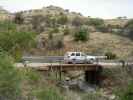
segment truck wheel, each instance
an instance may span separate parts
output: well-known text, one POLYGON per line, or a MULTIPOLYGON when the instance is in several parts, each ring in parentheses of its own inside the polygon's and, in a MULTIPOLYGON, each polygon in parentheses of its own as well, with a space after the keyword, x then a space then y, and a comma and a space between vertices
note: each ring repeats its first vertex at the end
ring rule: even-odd
POLYGON ((68 62, 68 64, 72 64, 72 62, 68 62))
POLYGON ((90 59, 89 62, 89 64, 93 64, 94 63, 94 59, 90 59))

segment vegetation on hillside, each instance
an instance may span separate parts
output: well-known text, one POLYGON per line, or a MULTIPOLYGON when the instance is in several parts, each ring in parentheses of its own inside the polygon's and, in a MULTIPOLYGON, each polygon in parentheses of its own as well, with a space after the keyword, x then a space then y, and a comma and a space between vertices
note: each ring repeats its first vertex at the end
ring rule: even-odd
POLYGON ((120 91, 124 91, 122 92, 117 93, 121 95, 118 96, 120 96, 119 100, 132 100, 133 98, 133 84, 132 86, 133 82, 133 81, 129 81, 129 82, 125 90, 124 89, 120 91))
POLYGON ((23 24, 24 22, 24 18, 21 12, 19 12, 15 14, 14 22, 17 24, 23 24))
POLYGON ((0 33, 8 32, 12 32, 16 30, 16 24, 11 22, 12 21, 0 21, 0 33))
POLYGON ((0 48, 5 51, 7 52, 17 59, 19 59, 22 55, 23 51, 25 51, 32 47, 33 47, 33 46, 35 42, 35 34, 32 32, 17 31, 17 29, 16 24, 12 23, 13 22, 9 22, 5 21, 7 22, 0 22, 1 27, 0 32, 0 48))
POLYGON ((21 92, 20 87, 21 77, 20 79, 19 74, 15 67, 13 65, 13 61, 11 57, 6 54, 6 53, 1 51, 0 54, 0 99, 3 100, 17 100, 20 98, 21 92))
MULTIPOLYGON (((22 69, 24 68, 19 69, 15 68, 14 64, 16 60, 18 61, 22 57, 23 53, 28 51, 32 48, 36 47, 35 42, 37 36, 42 36, 41 38, 46 45, 44 47, 46 51, 42 53, 50 52, 52 56, 55 55, 59 55, 59 54, 63 55, 66 51, 71 50, 75 50, 92 53, 90 54, 106 55, 108 59, 115 59, 120 56, 124 57, 131 56, 133 47, 132 48, 133 43, 127 38, 123 38, 115 34, 117 33, 122 36, 126 36, 133 40, 133 20, 128 21, 126 25, 122 27, 121 25, 115 25, 105 24, 105 20, 97 18, 87 18, 80 15, 69 13, 68 14, 61 12, 56 14, 52 14, 48 11, 45 15, 41 14, 30 15, 24 17, 24 13, 16 13, 13 21, 1 21, 0 24, 0 100, 59 100, 76 100, 71 93, 71 96, 75 99, 70 99, 66 97, 67 95, 60 91, 60 90, 55 84, 55 80, 50 80, 49 77, 51 76, 44 75, 32 69, 28 68, 22 69), (28 28, 31 27, 27 32, 25 28, 28 28), (109 32, 114 34, 104 34, 109 32), (83 42, 77 42, 81 40, 83 42), (58 51, 62 49, 62 52, 58 51), (35 34, 34 32, 39 33, 35 34)), ((132 66, 128 66, 123 68, 110 69, 104 70, 103 75, 106 77, 102 85, 105 87, 108 85, 109 90, 114 94, 116 94, 116 99, 121 100, 132 100, 133 98, 132 94, 133 94, 132 78, 133 78, 132 70, 132 66)), ((84 94, 82 100, 108 100, 108 97, 103 97, 99 92, 100 90, 98 89, 95 94, 91 93, 84 94)))
POLYGON ((77 31, 74 35, 74 40, 77 41, 87 41, 88 40, 88 36, 89 34, 87 30, 85 29, 79 29, 79 31, 77 31))
POLYGON ((129 20, 125 26, 124 25, 124 29, 125 31, 123 32, 126 32, 128 37, 132 39, 133 39, 133 20, 129 20))
POLYGON ((90 18, 89 20, 88 18, 87 25, 92 26, 94 26, 95 27, 97 31, 104 32, 108 32, 108 29, 106 25, 105 24, 104 20, 103 19, 95 18, 90 18))

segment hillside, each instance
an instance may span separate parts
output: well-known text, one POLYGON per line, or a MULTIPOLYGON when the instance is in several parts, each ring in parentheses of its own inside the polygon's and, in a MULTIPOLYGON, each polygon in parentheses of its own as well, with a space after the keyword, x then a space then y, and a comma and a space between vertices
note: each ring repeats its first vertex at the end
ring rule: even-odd
POLYGON ((22 17, 23 21, 20 25, 19 23, 19 28, 20 30, 33 31, 33 30, 38 34, 37 39, 37 47, 38 49, 34 48, 36 49, 31 50, 31 53, 37 55, 64 55, 65 52, 70 51, 81 51, 94 55, 103 55, 107 52, 111 52, 115 54, 119 57, 127 57, 132 55, 133 51, 132 52, 133 46, 133 42, 127 37, 122 35, 123 33, 121 31, 124 26, 128 21, 128 19, 115 19, 105 20, 97 18, 85 17, 79 13, 73 12, 68 11, 70 10, 65 10, 59 7, 53 6, 47 6, 49 7, 44 7, 41 9, 35 9, 26 11, 22 11, 15 14, 19 13, 19 17, 22 17), (88 33, 89 31, 88 41, 84 42, 79 41, 79 42, 74 41, 74 34, 80 30, 81 29, 85 29, 88 33), (59 41, 60 42, 64 45, 60 48, 57 47, 59 41), (52 35, 52 40, 48 37, 52 35), (50 41, 54 41, 53 43, 51 42, 50 44, 50 41), (50 49, 47 48, 52 48, 50 49))
POLYGON ((133 28, 133 19, 129 23, 127 19, 116 19, 106 20, 98 18, 84 17, 80 13, 72 12, 63 9, 59 7, 53 6, 48 6, 41 9, 37 9, 25 11, 18 12, 12 14, 3 9, 0 10, 0 16, 2 20, 0 20, 0 73, 0 100, 64 100, 131 100, 133 91, 132 83, 133 83, 133 66, 128 64, 123 67, 118 66, 107 69, 103 68, 102 73, 101 73, 101 64, 99 72, 99 68, 96 68, 97 72, 100 77, 96 78, 101 82, 95 86, 92 82, 87 83, 86 79, 87 79, 86 75, 89 76, 90 74, 90 81, 93 81, 92 77, 95 79, 97 75, 94 71, 75 71, 69 72, 65 71, 61 67, 60 71, 63 71, 62 74, 62 81, 60 78, 60 73, 57 75, 58 72, 53 70, 52 66, 50 71, 36 71, 32 68, 30 69, 27 63, 31 63, 27 61, 22 61, 22 55, 43 56, 48 55, 55 56, 64 55, 65 52, 70 51, 81 51, 91 55, 104 55, 111 52, 111 53, 116 55, 117 59, 121 59, 123 60, 128 59, 133 56, 133 34, 132 36, 133 28), (22 62, 25 67, 16 67, 15 63, 19 63, 17 62, 22 62), (129 96, 129 99, 125 99, 125 98, 129 96), (13 17, 8 17, 11 15, 13 17))
POLYGON ((0 12, 1 12, 0 18, 5 18, 5 20, 10 19, 15 20, 14 18, 19 19, 15 22, 19 22, 17 28, 20 31, 33 31, 38 34, 36 35, 37 48, 31 49, 30 53, 34 55, 64 55, 65 52, 70 51, 82 51, 92 55, 103 55, 107 52, 111 52, 115 54, 119 57, 125 57, 132 56, 133 54, 133 42, 128 37, 121 35, 123 34, 121 31, 124 26, 128 21, 128 19, 111 19, 105 20, 101 19, 97 19, 89 17, 85 17, 79 13, 73 12, 68 11, 70 10, 54 6, 50 5, 52 6, 44 7, 41 9, 36 9, 18 12, 19 13, 12 14, 2 8, 1 8, 0 12), (86 37, 88 37, 88 41, 84 42, 80 41, 74 41, 74 34, 80 30, 81 29, 85 29, 90 34, 86 37), (57 47, 60 42, 61 42, 62 47, 57 47), (48 37, 52 36, 52 39, 48 37))
POLYGON ((0 21, 6 20, 10 20, 14 17, 13 16, 11 13, 4 9, 0 6, 0 21))
MULTIPOLYGON (((71 35, 64 36, 64 45, 65 45, 62 49, 58 50, 54 50, 48 51, 44 48, 45 49, 37 50, 35 53, 35 55, 63 55, 65 52, 70 51, 82 51, 92 55, 103 55, 107 52, 111 52, 115 53, 118 57, 128 57, 133 55, 132 52, 133 54, 133 44, 132 40, 131 40, 128 38, 117 35, 116 35, 109 33, 93 32, 91 33, 90 34, 90 39, 86 42, 77 42, 73 41, 73 36, 71 35), (38 51, 40 52, 37 52, 38 51)), ((48 35, 44 35, 44 38, 48 37, 46 36, 48 35)), ((41 37, 43 37, 42 35, 41 37)))

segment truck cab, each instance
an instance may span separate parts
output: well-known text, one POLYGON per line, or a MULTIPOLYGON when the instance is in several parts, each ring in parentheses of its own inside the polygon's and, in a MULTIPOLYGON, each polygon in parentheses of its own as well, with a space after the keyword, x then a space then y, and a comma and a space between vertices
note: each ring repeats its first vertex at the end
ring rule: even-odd
POLYGON ((82 52, 67 52, 64 57, 64 62, 70 64, 79 64, 92 63, 95 59, 95 57, 93 56, 89 56, 82 52))

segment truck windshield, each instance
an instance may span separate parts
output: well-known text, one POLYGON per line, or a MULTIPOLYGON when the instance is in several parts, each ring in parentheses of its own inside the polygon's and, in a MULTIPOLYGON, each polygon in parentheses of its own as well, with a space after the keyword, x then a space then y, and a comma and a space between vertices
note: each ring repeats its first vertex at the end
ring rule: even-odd
POLYGON ((81 56, 87 56, 83 53, 81 53, 81 56))
POLYGON ((76 53, 76 56, 80 56, 80 53, 76 53))

